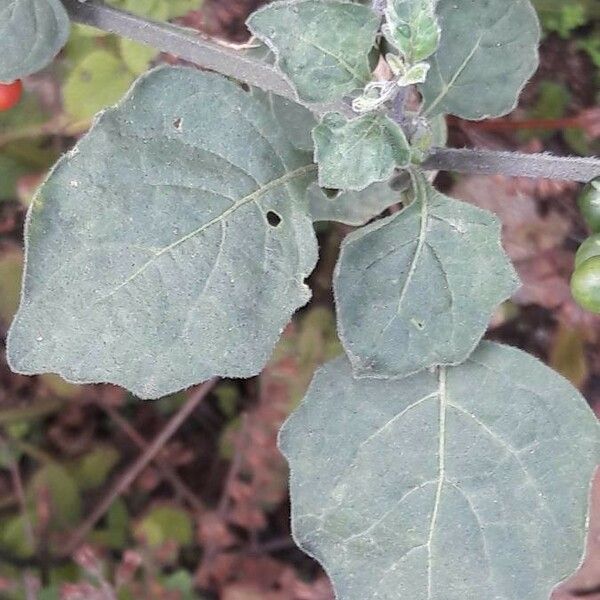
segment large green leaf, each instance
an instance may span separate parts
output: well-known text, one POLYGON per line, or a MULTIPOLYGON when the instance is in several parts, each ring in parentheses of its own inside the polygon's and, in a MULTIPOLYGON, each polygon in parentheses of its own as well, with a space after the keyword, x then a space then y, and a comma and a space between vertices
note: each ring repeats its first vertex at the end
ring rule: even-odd
POLYGON ((69 34, 69 18, 60 0, 0 0, 0 81, 9 82, 33 73, 43 68, 50 63, 66 42, 69 34))
POLYGON ((334 279, 340 338, 358 376, 377 377, 401 377, 431 366, 457 364, 466 359, 483 336, 492 311, 515 290, 516 284, 514 271, 500 244, 500 225, 496 217, 486 211, 447 197, 437 191, 419 175, 415 179, 417 189, 416 200, 406 210, 354 232, 343 243, 334 279))
POLYGON ((306 184, 315 177, 310 153, 298 150, 272 118, 270 107, 225 78, 190 68, 160 68, 141 78, 119 105, 101 115, 88 135, 58 163, 34 199, 27 223, 27 262, 21 306, 9 333, 8 354, 12 368, 22 373, 57 372, 73 382, 114 382, 144 397, 158 397, 216 375, 247 377, 261 371, 281 331, 295 310, 311 296, 304 280, 316 263, 317 246, 305 197, 306 184))
POLYGON ((300 98, 309 102, 318 102, 338 99, 355 89, 362 88, 370 79, 369 53, 374 44, 379 22, 378 17, 369 8, 356 4, 334 0, 288 0, 269 4, 251 15, 247 23, 251 32, 267 44, 278 57, 277 64, 293 83, 300 98))
POLYGON ((319 184, 325 188, 360 190, 375 182, 384 181, 391 177, 395 168, 408 166, 411 158, 410 147, 404 133, 399 125, 381 113, 372 112, 350 120, 338 113, 327 113, 313 132, 315 148, 315 159, 319 166, 319 184))
POLYGON ((431 67, 426 81, 422 87, 425 110, 427 114, 450 113, 468 119, 481 119, 510 112, 515 106, 522 87, 537 68, 540 31, 537 16, 529 0, 495 0, 491 1, 473 0, 438 0, 437 13, 442 33, 438 50, 429 60, 431 67))
POLYGON ((279 443, 291 466, 291 488, 294 537, 300 546, 324 566, 334 582, 338 600, 484 600, 546 600, 552 588, 576 569, 583 553, 589 483, 600 454, 597 422, 582 396, 565 380, 532 357, 518 350, 484 341, 469 360, 460 366, 422 372, 398 381, 353 378, 350 364, 344 357, 331 362, 318 372, 304 401, 283 427, 279 443))

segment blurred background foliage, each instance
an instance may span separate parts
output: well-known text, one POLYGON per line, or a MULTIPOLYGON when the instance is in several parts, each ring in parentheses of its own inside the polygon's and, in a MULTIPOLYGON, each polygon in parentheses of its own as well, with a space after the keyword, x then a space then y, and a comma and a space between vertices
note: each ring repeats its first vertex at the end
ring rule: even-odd
MULTIPOLYGON (((247 381, 222 381, 121 496, 113 493, 116 483, 189 397, 183 393, 144 403, 111 386, 74 386, 53 375, 28 378, 11 374, 3 358, 0 364, 0 598, 10 600, 218 599, 231 600, 332 600, 330 584, 318 566, 294 547, 290 537, 286 466, 275 445, 280 424, 300 400, 317 366, 341 352, 335 332, 331 278, 340 242, 351 228, 337 224, 318 224, 321 259, 310 280, 314 298, 286 330, 262 375, 247 381), (86 543, 75 552, 66 552, 70 540, 81 530, 86 543), (112 500, 96 514, 106 497, 112 500)), ((569 283, 575 249, 588 234, 574 203, 580 186, 564 182, 439 174, 435 185, 457 197, 496 212, 504 223, 504 246, 517 267, 523 284, 514 298, 497 310, 488 337, 516 345, 542 358, 578 386, 596 411, 600 410, 600 319, 579 309, 569 295, 569 283)), ((0 115, 0 332, 3 340, 18 303, 22 265, 22 227, 31 196, 53 163, 89 128, 94 114, 117 101, 139 75, 158 62, 176 63, 176 58, 88 27, 74 26, 67 47, 47 70, 25 80, 25 97, 16 108, 0 115)), ((596 0, 534 0, 544 28, 540 69, 526 89, 519 107, 509 116, 476 124, 448 118, 451 145, 584 155, 600 154, 600 3, 596 0)), ((174 21, 234 44, 245 41, 244 17, 262 2, 256 0, 170 0, 113 0, 112 4, 153 19, 174 21)), ((572 588, 600 585, 600 542, 596 541, 579 576, 556 593, 555 599, 573 598, 572 588)))

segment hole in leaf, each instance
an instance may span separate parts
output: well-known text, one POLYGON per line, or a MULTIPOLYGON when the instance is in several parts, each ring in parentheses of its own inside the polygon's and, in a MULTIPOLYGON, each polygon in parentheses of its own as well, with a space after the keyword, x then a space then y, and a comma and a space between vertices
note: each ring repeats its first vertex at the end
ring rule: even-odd
POLYGON ((271 210, 266 213, 266 217, 268 222, 270 226, 275 227, 279 226, 280 222, 281 224, 282 219, 280 215, 274 211, 271 210))
POLYGON ((338 189, 328 188, 322 188, 322 190, 326 197, 330 199, 334 199, 342 192, 338 189))
POLYGON ((250 86, 247 84, 242 82, 241 84, 240 82, 240 87, 246 92, 250 92, 250 86))
POLYGON ((181 131, 182 127, 182 119, 181 117, 177 117, 173 122, 173 126, 177 131, 181 131))
POLYGON ((426 327, 425 326, 423 322, 413 318, 412 317, 411 322, 418 330, 422 330, 426 327))

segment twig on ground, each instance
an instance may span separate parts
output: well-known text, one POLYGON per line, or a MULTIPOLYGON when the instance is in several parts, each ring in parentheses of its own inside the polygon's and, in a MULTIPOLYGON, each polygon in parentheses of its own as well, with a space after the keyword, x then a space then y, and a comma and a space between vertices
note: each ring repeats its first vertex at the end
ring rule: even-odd
POLYGON ((141 454, 117 479, 90 514, 75 530, 66 544, 62 553, 66 555, 71 555, 85 539, 88 534, 109 509, 115 499, 125 491, 143 470, 157 455, 166 443, 175 433, 187 418, 204 399, 216 383, 218 379, 214 378, 199 386, 189 397, 185 403, 170 419, 165 426, 141 454))
MULTIPOLYGON (((181 479, 173 468, 163 460, 157 456, 153 461, 165 479, 171 484, 174 489, 190 506, 194 510, 200 512, 205 508, 202 503, 185 483, 181 479)), ((101 402, 97 403, 137 447, 145 453, 148 449, 148 443, 140 433, 113 407, 101 402)))

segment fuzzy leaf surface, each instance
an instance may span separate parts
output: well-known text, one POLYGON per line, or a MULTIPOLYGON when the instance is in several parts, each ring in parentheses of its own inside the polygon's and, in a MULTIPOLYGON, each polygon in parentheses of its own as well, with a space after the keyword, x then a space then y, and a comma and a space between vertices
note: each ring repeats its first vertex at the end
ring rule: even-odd
POLYGON ((438 0, 437 14, 442 33, 438 50, 429 60, 431 67, 426 81, 421 88, 426 114, 450 113, 466 119, 477 120, 506 114, 514 108, 521 90, 538 66, 538 47, 540 39, 540 29, 537 15, 529 0, 496 0, 490 1, 468 0, 460 3, 455 0, 438 0))
POLYGON ((333 0, 291 0, 271 3, 252 14, 247 22, 250 31, 269 46, 277 56, 277 65, 287 75, 297 91, 299 98, 308 102, 322 102, 339 99, 353 90, 363 87, 370 79, 370 69, 368 56, 374 44, 380 19, 367 7, 352 3, 333 0))
POLYGON ((408 166, 411 156, 409 143, 399 125, 383 114, 373 112, 350 120, 337 113, 327 113, 312 133, 315 146, 315 160, 319 166, 319 186, 327 188, 350 190, 362 190, 372 183, 384 181, 390 178, 395 168, 408 166))
POLYGON ((297 543, 324 566, 335 585, 338 600, 397 600, 404 597, 413 600, 547 600, 552 588, 575 570, 583 554, 590 478, 600 457, 598 423, 583 397, 567 381, 527 353, 485 341, 463 365, 422 372, 399 381, 354 378, 347 358, 336 359, 318 371, 301 406, 289 419, 281 432, 280 446, 291 466, 292 526, 297 543))
POLYGON ((435 52, 440 41, 440 32, 435 13, 435 0, 388 0, 385 12, 386 20, 383 30, 386 39, 397 48, 402 56, 411 64, 423 60, 435 52))
POLYGON ((273 119, 270 107, 225 78, 189 68, 159 68, 141 78, 119 105, 101 115, 88 135, 58 163, 33 201, 26 231, 27 261, 21 305, 10 332, 8 356, 13 369, 24 373, 57 372, 73 382, 115 382, 143 397, 158 397, 219 374, 243 378, 258 373, 265 364, 280 333, 295 310, 311 296, 304 280, 316 263, 317 248, 304 191, 315 172, 310 153, 298 150, 273 119))
POLYGON ((401 201, 401 191, 392 189, 386 182, 376 183, 359 192, 351 191, 345 191, 332 198, 328 197, 315 181, 308 187, 307 196, 312 217, 315 222, 328 221, 333 221, 355 226, 363 225, 392 205, 401 201))
POLYGON ((10 82, 39 71, 50 63, 67 41, 70 28, 69 18, 60 0, 0 0, 0 82, 10 82))
POLYGON ((358 377, 401 377, 432 366, 456 364, 466 359, 483 336, 493 310, 515 290, 517 283, 515 272, 500 243, 500 222, 491 213, 448 197, 438 192, 421 176, 417 176, 417 194, 414 202, 405 210, 367 226, 349 235, 343 243, 334 278, 334 282, 340 338, 358 377))

